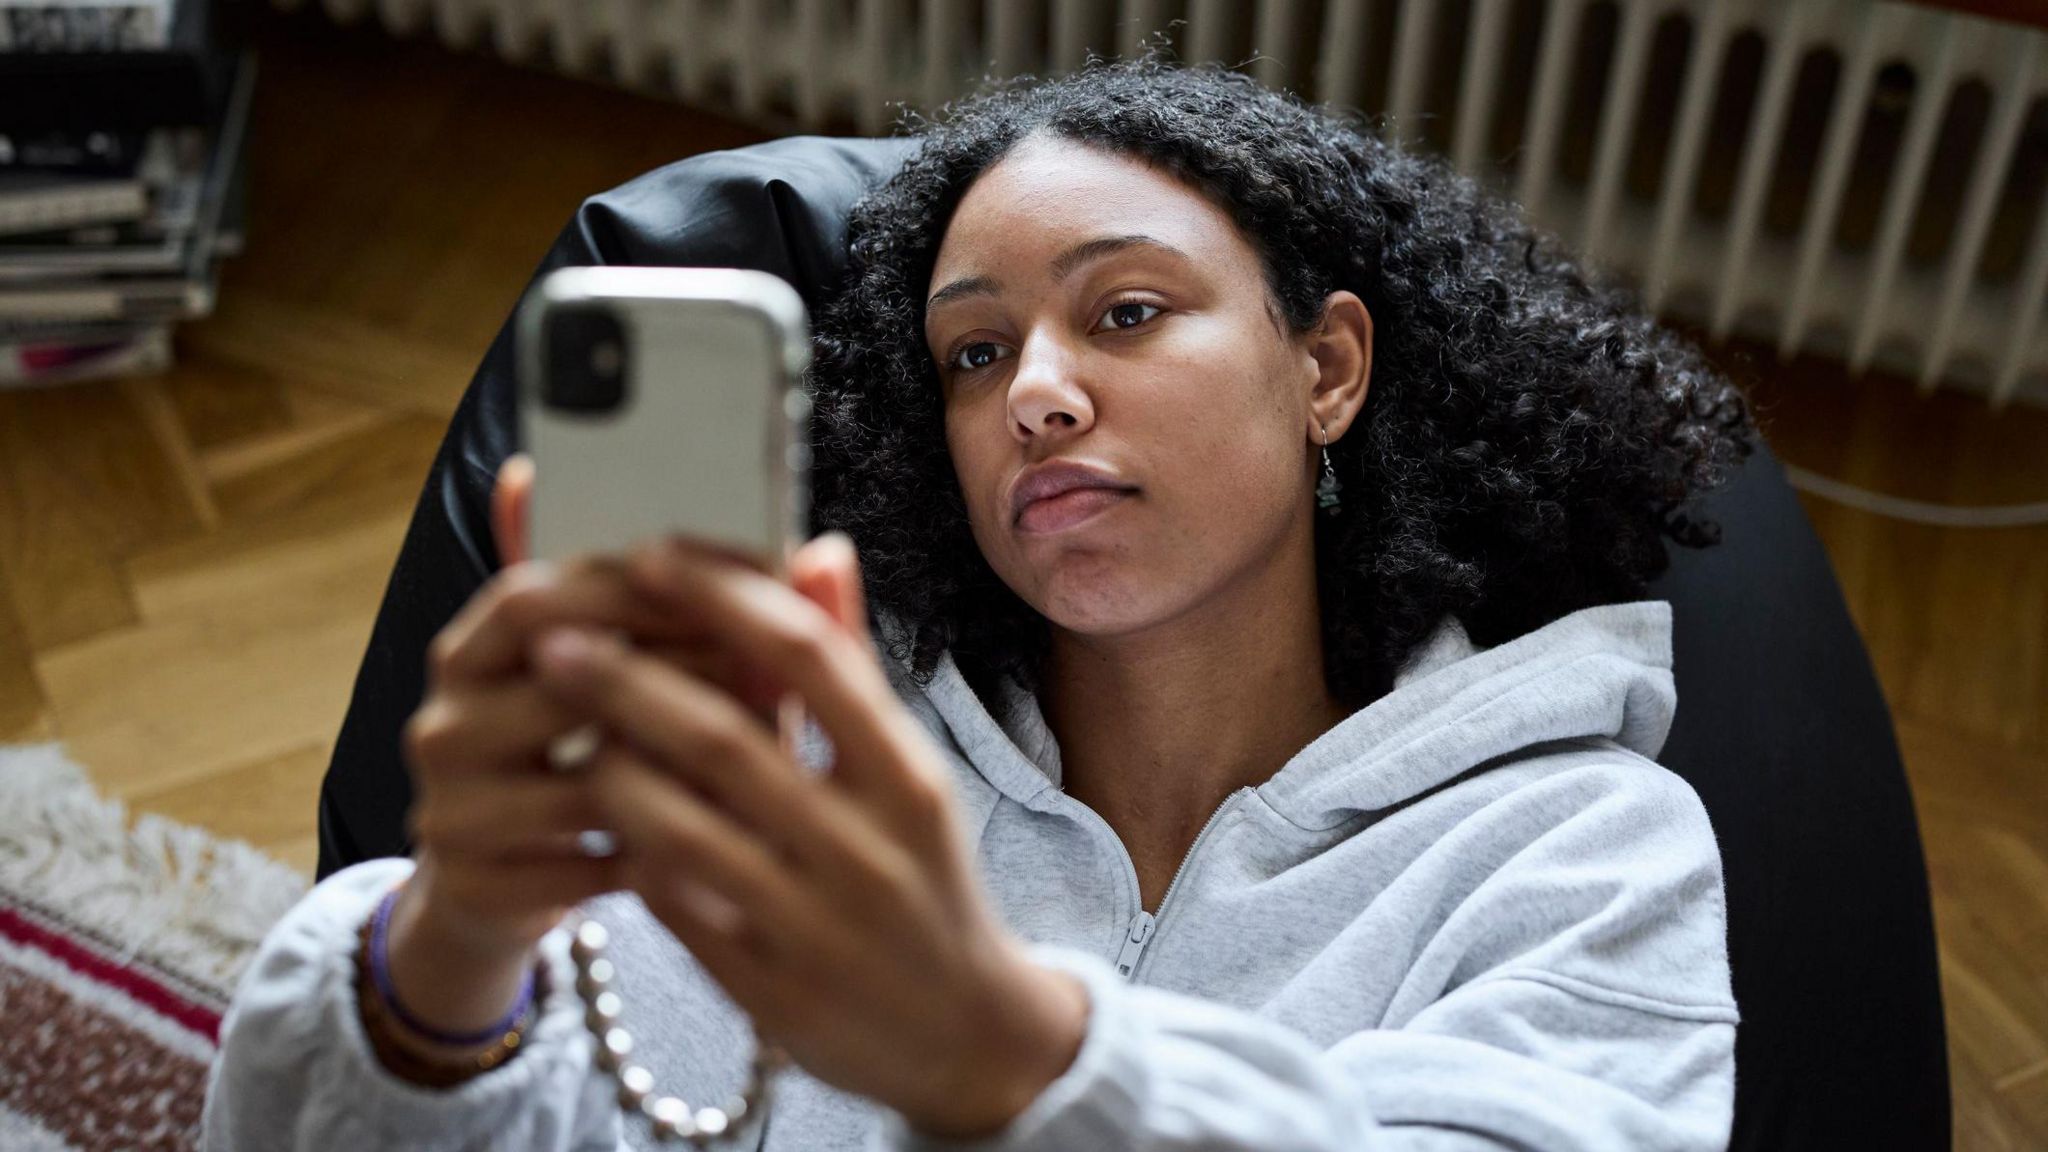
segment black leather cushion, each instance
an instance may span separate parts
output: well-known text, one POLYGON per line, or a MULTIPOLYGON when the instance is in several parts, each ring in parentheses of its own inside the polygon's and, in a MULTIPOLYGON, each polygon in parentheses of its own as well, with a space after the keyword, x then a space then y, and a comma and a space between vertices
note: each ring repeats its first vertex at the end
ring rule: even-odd
MULTIPOLYGON (((499 464, 519 448, 512 325, 508 316, 459 403, 418 502, 381 606, 321 793, 319 877, 364 859, 405 854, 409 849, 404 823, 412 792, 398 744, 404 723, 423 698, 427 644, 500 564, 490 525, 490 498, 499 464)), ((533 279, 564 266, 619 264, 748 267, 772 272, 794 285, 814 312, 843 269, 847 210, 867 187, 885 180, 916 147, 913 141, 799 137, 688 158, 586 199, 543 259, 533 279)))
MULTIPOLYGON (((1725 860, 1733 978, 1740 1011, 1735 1149, 1948 1148, 1948 1081, 1930 907, 1914 814, 1887 710, 1824 553, 1775 459, 1765 450, 1711 500, 1725 542, 1702 552, 1674 548, 1673 568, 1651 593, 1674 604, 1678 716, 1662 760, 1696 787, 1715 825, 1725 860)), ((398 742, 403 724, 422 698, 426 646, 499 563, 489 527, 489 497, 498 464, 517 447, 509 321, 492 344, 451 422, 396 563, 321 794, 320 877, 366 858, 407 853, 404 819, 411 793, 398 742)), ((742 266, 772 271, 792 283, 815 310, 843 267, 846 212, 865 190, 887 177, 917 147, 914 141, 800 137, 682 160, 585 201, 535 273, 577 263, 742 266)))

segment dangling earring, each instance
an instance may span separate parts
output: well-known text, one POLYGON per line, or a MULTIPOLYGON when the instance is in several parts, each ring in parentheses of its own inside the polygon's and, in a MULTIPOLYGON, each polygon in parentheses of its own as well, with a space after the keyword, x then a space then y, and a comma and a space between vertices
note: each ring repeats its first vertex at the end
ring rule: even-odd
POLYGON ((1334 471, 1327 449, 1327 426, 1318 424, 1322 431, 1322 461, 1323 471, 1317 485, 1316 497, 1318 506, 1328 515, 1335 516, 1340 505, 1339 494, 1341 486, 1334 471))

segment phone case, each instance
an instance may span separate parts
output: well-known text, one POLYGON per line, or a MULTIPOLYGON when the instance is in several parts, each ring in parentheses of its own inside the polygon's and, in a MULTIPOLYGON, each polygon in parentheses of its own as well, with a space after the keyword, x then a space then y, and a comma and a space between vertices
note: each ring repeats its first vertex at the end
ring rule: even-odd
POLYGON ((537 469, 528 522, 531 555, 551 560, 591 552, 620 553, 649 538, 677 532, 745 550, 782 575, 789 551, 808 534, 809 399, 801 384, 811 354, 805 308, 794 289, 773 275, 750 269, 621 267, 561 268, 540 280, 522 305, 518 331, 520 430, 537 469), (558 309, 601 310, 616 321, 624 337, 618 370, 622 393, 610 411, 584 411, 547 402, 548 320, 558 309))

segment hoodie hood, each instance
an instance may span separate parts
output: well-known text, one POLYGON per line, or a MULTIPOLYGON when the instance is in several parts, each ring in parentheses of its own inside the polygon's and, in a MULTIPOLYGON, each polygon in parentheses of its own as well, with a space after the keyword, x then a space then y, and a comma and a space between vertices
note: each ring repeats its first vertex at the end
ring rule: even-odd
MULTIPOLYGON (((1483 764, 1544 743, 1604 739, 1650 759, 1662 748, 1675 712, 1670 605, 1663 601, 1638 601, 1582 609, 1493 648, 1478 649, 1455 618, 1446 618, 1429 640, 1413 652, 1390 691, 1310 742, 1256 790, 1274 809, 1305 830, 1330 829, 1360 812, 1378 811, 1403 803, 1483 764)), ((994 712, 973 689, 949 653, 943 656, 928 687, 913 690, 950 732, 969 761, 1000 793, 1036 808, 1061 785, 1058 745, 1032 695, 1005 678, 994 712)))

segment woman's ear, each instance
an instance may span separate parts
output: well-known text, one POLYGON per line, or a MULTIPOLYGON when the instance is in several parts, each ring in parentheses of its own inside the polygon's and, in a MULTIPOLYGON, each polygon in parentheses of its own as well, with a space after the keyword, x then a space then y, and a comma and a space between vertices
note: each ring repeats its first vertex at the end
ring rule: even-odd
POLYGON ((1310 338, 1310 349, 1319 369, 1310 399, 1314 425, 1309 431, 1312 443, 1320 440, 1320 430, 1326 427, 1333 443, 1347 431, 1363 407, 1369 388, 1373 347, 1373 322, 1361 298, 1347 290, 1339 290, 1326 297, 1322 321, 1310 338))
POLYGON ((525 560, 529 554, 528 543, 529 513, 535 470, 532 458, 523 452, 507 457, 497 473, 493 490, 491 511, 493 535, 500 557, 501 567, 509 567, 525 560))

